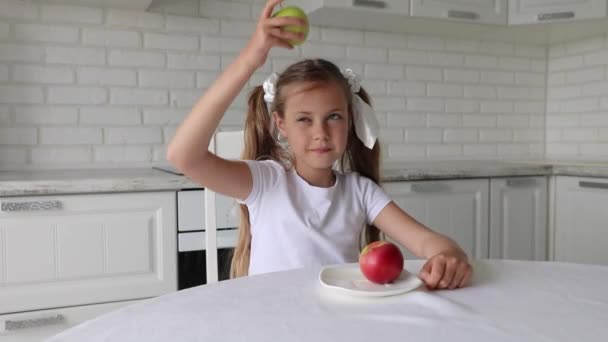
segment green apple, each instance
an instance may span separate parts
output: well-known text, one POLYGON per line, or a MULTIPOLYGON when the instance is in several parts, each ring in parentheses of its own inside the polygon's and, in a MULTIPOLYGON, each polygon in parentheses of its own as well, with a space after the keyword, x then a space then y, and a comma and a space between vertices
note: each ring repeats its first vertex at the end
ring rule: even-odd
POLYGON ((303 40, 288 40, 289 43, 293 45, 299 45, 303 43, 306 39, 309 31, 308 19, 306 13, 300 8, 296 6, 289 6, 281 9, 273 14, 272 17, 283 17, 281 16, 295 17, 303 19, 307 22, 305 26, 288 25, 283 28, 286 31, 298 33, 303 33, 304 35, 303 40))

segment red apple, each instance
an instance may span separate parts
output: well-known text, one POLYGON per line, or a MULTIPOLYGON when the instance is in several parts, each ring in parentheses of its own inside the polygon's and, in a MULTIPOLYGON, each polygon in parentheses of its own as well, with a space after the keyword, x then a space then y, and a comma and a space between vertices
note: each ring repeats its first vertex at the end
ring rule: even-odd
POLYGON ((399 248, 394 244, 390 242, 381 240, 369 244, 360 252, 359 262, 360 268, 365 277, 372 282, 380 284, 384 284, 389 283, 397 279, 403 270, 404 263, 404 259, 399 248))

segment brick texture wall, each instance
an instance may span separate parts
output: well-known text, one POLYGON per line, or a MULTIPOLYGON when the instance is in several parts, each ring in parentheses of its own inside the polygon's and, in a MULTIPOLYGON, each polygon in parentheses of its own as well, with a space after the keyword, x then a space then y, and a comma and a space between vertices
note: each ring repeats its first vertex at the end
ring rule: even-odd
MULTIPOLYGON (((263 2, 258 0, 205 1, 190 3, 203 17, 181 15, 193 10, 185 4, 168 5, 159 12, 141 12, 2 0, 0 4, 0 169, 115 167, 147 166, 165 164, 165 149, 177 126, 204 90, 233 59, 250 37, 263 2)), ((605 68, 594 54, 608 51, 602 38, 592 52, 584 45, 579 47, 561 46, 553 48, 548 60, 546 47, 493 42, 313 27, 306 43, 293 51, 274 50, 265 66, 256 73, 249 85, 258 84, 272 71, 281 71, 286 65, 306 57, 323 57, 363 74, 363 86, 371 93, 381 126, 385 161, 465 159, 518 159, 543 157, 545 153, 545 104, 547 65, 549 59, 553 89, 549 89, 551 108, 560 107, 563 101, 572 101, 570 108, 586 105, 586 100, 566 100, 560 93, 574 96, 580 92, 597 92, 597 87, 580 83, 605 81, 605 68)), ((583 143, 576 139, 588 139, 588 132, 599 140, 607 138, 606 128, 581 126, 581 118, 593 118, 607 127, 605 120, 594 114, 563 114, 560 109, 549 114, 549 152, 570 153, 575 145, 577 155, 600 150, 603 145, 583 143)), ((223 129, 242 128, 247 87, 231 106, 221 124, 223 129)), ((597 110, 608 102, 595 93, 589 111, 597 110)))
POLYGON ((546 125, 546 138, 547 144, 546 153, 549 158, 558 157, 572 159, 585 159, 608 160, 608 41, 606 35, 602 35, 571 43, 551 46, 548 58, 548 87, 546 125))

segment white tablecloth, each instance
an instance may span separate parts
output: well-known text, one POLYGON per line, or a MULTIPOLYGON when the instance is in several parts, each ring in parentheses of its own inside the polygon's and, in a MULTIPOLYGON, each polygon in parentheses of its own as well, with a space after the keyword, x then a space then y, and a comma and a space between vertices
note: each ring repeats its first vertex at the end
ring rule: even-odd
MULTIPOLYGON (((127 307, 82 324, 54 337, 49 341, 231 341, 280 341, 284 342, 297 341, 309 342, 330 341, 451 341, 608 341, 608 267, 545 262, 483 260, 473 262, 475 273, 471 287, 456 290, 428 291, 423 288, 398 296, 379 298, 357 298, 337 294, 321 286, 318 277, 319 269, 305 269, 243 278, 176 292, 127 307)), ((406 261, 406 269, 417 273, 422 265, 421 261, 406 261)))

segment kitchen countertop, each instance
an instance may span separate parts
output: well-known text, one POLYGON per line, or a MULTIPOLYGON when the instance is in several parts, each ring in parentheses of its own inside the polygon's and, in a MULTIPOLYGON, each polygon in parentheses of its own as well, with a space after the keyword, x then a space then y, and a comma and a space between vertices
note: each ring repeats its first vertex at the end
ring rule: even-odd
MULTIPOLYGON (((15 196, 115 192, 156 191, 201 188, 198 184, 184 176, 166 172, 151 168, 127 168, 123 169, 94 169, 60 170, 14 171, 0 171, 0 196, 15 196)), ((559 175, 587 177, 608 177, 608 162, 542 160, 544 161, 496 161, 488 160, 466 161, 453 161, 386 163, 383 167, 384 181, 401 181, 495 177, 559 175)))
POLYGON ((124 169, 94 169, 60 170, 14 171, 0 171, 0 196, 18 196, 86 193, 121 192, 152 191, 171 191, 190 188, 201 188, 197 184, 186 177, 165 172, 151 168, 126 168, 124 169))

